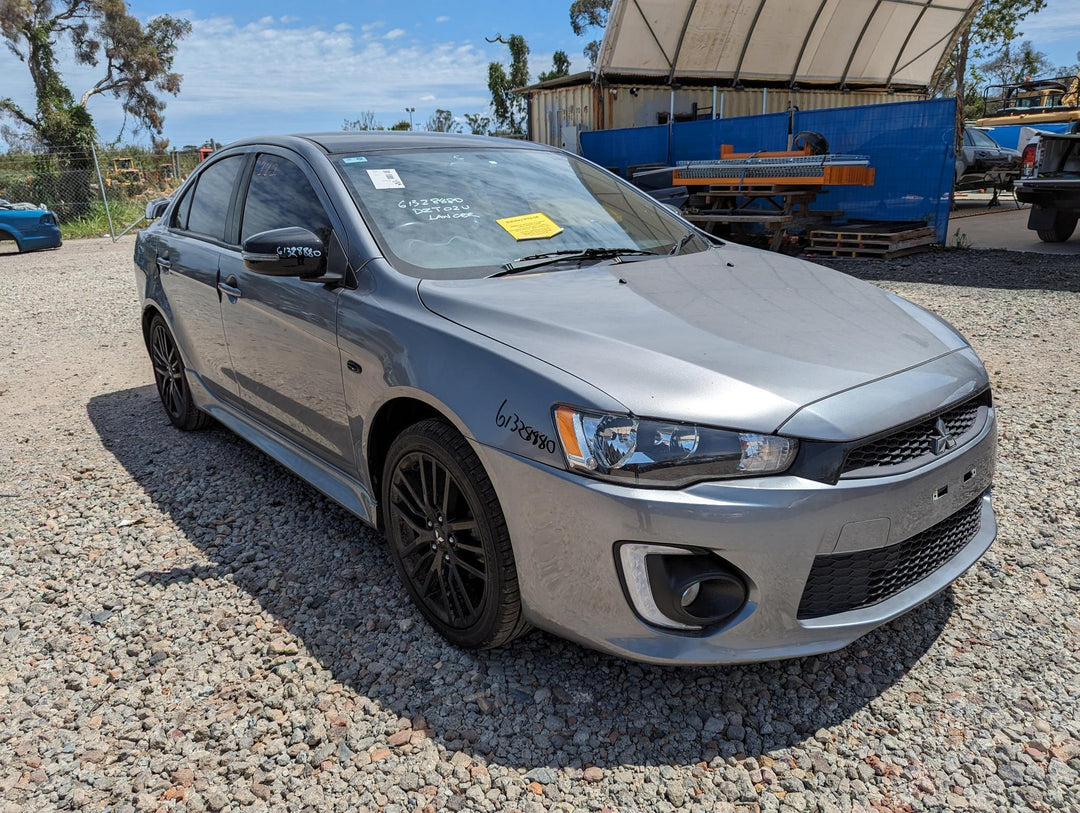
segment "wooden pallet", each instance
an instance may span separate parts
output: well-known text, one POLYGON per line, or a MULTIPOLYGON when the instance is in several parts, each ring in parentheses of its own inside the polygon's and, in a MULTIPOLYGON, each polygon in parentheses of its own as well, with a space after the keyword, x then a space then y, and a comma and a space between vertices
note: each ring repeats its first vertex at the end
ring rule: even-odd
POLYGON ((857 257, 861 256, 885 258, 904 256, 928 250, 936 239, 936 231, 921 224, 901 223, 866 223, 830 229, 819 229, 810 233, 809 251, 839 257, 857 257))
POLYGON ((879 253, 863 250, 852 251, 840 249, 825 249, 811 247, 807 248, 804 256, 808 258, 815 258, 826 257, 832 259, 894 259, 927 252, 931 246, 921 246, 911 248, 879 253))

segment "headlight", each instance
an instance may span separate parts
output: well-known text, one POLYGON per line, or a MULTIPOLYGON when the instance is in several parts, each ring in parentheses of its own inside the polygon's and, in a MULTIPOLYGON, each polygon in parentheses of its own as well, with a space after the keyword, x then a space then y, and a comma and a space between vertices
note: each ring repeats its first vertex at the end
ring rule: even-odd
POLYGON ((778 474, 788 469, 797 454, 798 440, 754 433, 743 433, 654 420, 641 420, 625 415, 579 411, 571 407, 556 406, 555 420, 567 464, 571 469, 597 477, 638 485, 676 487, 703 480, 778 474))

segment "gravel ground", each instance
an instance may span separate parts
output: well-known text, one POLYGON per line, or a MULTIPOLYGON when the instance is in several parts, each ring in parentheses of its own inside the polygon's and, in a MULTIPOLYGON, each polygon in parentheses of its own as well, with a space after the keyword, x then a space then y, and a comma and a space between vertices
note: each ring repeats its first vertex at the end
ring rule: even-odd
POLYGON ((991 370, 1000 409, 1001 451, 995 498, 1001 533, 990 553, 948 592, 836 654, 752 666, 684 669, 632 665, 536 632, 507 650, 475 655, 453 650, 430 630, 403 597, 379 537, 254 449, 220 428, 186 435, 172 429, 156 401, 137 323, 130 240, 71 242, 58 251, 0 259, 0 811, 43 810, 643 810, 1077 810, 1080 796, 1080 563, 1077 558, 1080 442, 1076 417, 1080 375, 1080 269, 1067 258, 961 252, 835 265, 938 310, 967 334, 991 370))

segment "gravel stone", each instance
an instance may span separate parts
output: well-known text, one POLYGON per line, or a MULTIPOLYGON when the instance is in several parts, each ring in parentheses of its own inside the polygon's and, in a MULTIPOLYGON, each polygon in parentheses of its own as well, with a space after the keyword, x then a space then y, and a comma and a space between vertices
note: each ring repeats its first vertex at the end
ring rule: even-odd
POLYGON ((549 767, 544 766, 531 770, 524 775, 526 779, 537 782, 543 785, 555 784, 558 780, 558 774, 549 767))
POLYGON ((624 662, 536 632, 505 650, 470 654, 450 648, 409 605, 380 536, 222 427, 184 434, 170 427, 155 397, 132 287, 132 239, 70 241, 58 251, 0 257, 0 687, 0 812, 31 810, 426 810, 815 810, 828 813, 876 810, 1068 810, 1080 793, 1080 564, 1074 550, 1080 535, 1080 273, 1068 257, 950 251, 886 261, 831 261, 832 265, 937 311, 966 335, 988 365, 1001 427, 994 497, 1000 536, 986 556, 950 589, 840 652, 774 663, 677 669, 624 662))

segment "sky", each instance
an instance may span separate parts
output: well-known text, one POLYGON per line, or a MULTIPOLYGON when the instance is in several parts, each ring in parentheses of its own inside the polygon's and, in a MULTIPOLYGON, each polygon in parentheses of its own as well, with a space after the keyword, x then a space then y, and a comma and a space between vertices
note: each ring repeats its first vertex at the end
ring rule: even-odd
MULTIPOLYGON (((129 0, 130 11, 144 20, 164 12, 191 20, 194 30, 180 45, 174 68, 184 75, 181 95, 167 98, 164 134, 175 148, 212 139, 222 142, 259 134, 341 129, 343 121, 371 110, 385 127, 411 116, 419 129, 437 108, 450 109, 456 117, 488 110, 487 63, 509 59, 505 45, 486 43, 485 36, 523 34, 529 44, 531 75, 550 69, 552 52, 562 49, 572 58, 572 72, 588 68, 581 51, 587 39, 574 36, 569 24, 569 0, 539 3, 486 0, 458 3, 423 0, 363 0, 359 2, 247 0, 225 4, 208 0, 129 0)), ((1080 1, 1049 0, 1047 9, 1024 23, 1024 34, 1057 65, 1075 62, 1080 48, 1080 1)), ((0 49, 0 97, 9 96, 29 109, 34 106, 28 71, 5 49, 0 49)), ((125 123, 117 101, 96 96, 89 105, 103 141, 117 140, 125 123)), ((78 96, 98 78, 62 52, 65 78, 78 96)), ((123 132, 123 143, 149 143, 146 133, 134 135, 131 121, 123 132)))

